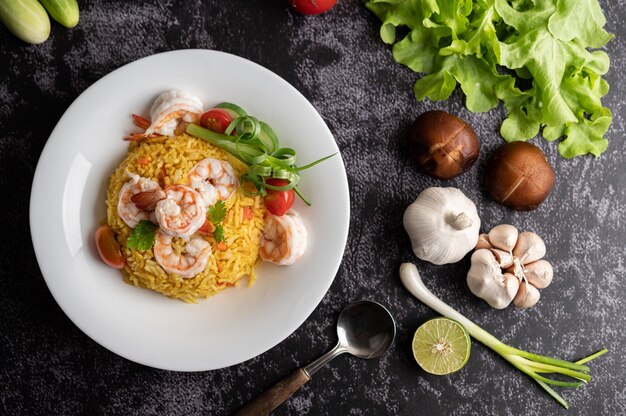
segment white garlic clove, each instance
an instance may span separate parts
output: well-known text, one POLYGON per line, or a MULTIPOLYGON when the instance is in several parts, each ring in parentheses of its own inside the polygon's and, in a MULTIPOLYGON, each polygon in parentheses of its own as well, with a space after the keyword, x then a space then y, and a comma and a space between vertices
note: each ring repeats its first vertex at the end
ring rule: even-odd
POLYGON ((498 309, 504 309, 510 304, 518 291, 519 285, 519 280, 512 275, 504 276, 499 264, 492 252, 486 249, 479 249, 474 252, 471 258, 471 266, 467 276, 467 283, 470 290, 474 295, 483 299, 492 307, 498 309))
POLYGON ((551 265, 548 261, 544 260, 538 260, 536 261, 525 265, 523 272, 529 282, 538 289, 542 289, 546 287, 551 283, 553 276, 553 269, 551 265))
POLYGON ((513 300, 514 305, 521 308, 528 308, 534 306, 538 301, 540 297, 540 292, 533 285, 524 281, 520 283, 519 288, 517 294, 513 300))
POLYGON ((546 252, 546 247, 542 239, 535 233, 525 231, 520 233, 517 239, 517 243, 513 249, 513 255, 518 258, 519 258, 522 264, 528 264, 540 259, 543 258, 546 252))
POLYGON ((511 225, 505 224, 500 224, 491 229, 491 230, 488 234, 489 241, 492 246, 501 250, 508 251, 512 251, 515 246, 518 239, 518 232, 517 228, 511 225))
POLYGON ((496 249, 491 249, 491 251, 502 269, 505 269, 513 265, 513 257, 511 253, 510 252, 496 249))
POLYGON ((457 262, 477 245, 480 223, 475 205, 460 190, 451 187, 447 188, 432 187, 426 189, 420 193, 415 201, 406 209, 403 219, 403 225, 411 240, 413 250, 416 256, 423 260, 439 265, 457 262))
POLYGON ((519 292, 520 285, 520 281, 517 277, 512 274, 508 273, 504 273, 503 276, 504 285, 507 292, 508 298, 514 299, 519 292))
POLYGON ((486 233, 480 233, 478 241, 475 247, 476 250, 481 249, 488 249, 492 248, 492 246, 489 241, 488 236, 486 233))

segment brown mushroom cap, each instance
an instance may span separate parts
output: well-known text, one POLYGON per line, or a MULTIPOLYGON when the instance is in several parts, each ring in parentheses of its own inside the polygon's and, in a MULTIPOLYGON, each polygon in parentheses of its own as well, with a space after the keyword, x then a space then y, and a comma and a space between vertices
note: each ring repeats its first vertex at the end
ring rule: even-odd
POLYGON ((555 182, 555 174, 552 168, 548 163, 544 153, 538 147, 526 142, 512 142, 502 146, 493 154, 488 165, 486 175, 486 185, 490 194, 495 201, 516 210, 533 210, 544 201, 550 192, 555 182))
POLYGON ((442 111, 428 111, 417 118, 412 125, 409 135, 409 148, 410 154, 422 167, 428 174, 440 179, 450 179, 468 170, 478 158, 480 146, 474 131, 467 123, 455 116, 442 111))

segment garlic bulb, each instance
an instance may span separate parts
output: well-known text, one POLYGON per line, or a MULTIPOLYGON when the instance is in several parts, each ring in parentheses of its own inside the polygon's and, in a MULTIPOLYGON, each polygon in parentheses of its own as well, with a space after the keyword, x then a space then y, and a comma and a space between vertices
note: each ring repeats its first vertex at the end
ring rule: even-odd
POLYGON ((516 228, 510 225, 503 224, 495 227, 487 234, 482 234, 476 246, 476 250, 471 259, 471 267, 467 275, 467 282, 470 289, 473 294, 483 299, 492 307, 498 309, 506 308, 511 302, 518 307, 527 308, 536 304, 540 298, 540 293, 538 289, 543 289, 551 283, 553 275, 553 269, 548 261, 540 259, 546 254, 546 248, 542 239, 537 235, 531 232, 519 232, 516 228))
POLYGON ((479 236, 480 221, 474 203, 470 200, 458 189, 450 187, 446 188, 432 187, 421 192, 415 201, 406 209, 403 219, 404 227, 410 237, 414 254, 421 259, 439 265, 457 262, 476 246, 479 236))

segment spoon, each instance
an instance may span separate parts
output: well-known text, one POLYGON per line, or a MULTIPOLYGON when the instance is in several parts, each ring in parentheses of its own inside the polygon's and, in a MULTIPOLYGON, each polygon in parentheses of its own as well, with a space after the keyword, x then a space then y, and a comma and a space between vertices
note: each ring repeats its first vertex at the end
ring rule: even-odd
POLYGON ((360 358, 367 359, 380 357, 392 344, 396 331, 395 321, 389 311, 377 302, 362 300, 350 304, 343 309, 338 319, 337 332, 339 341, 335 347, 319 358, 308 365, 297 370, 258 396, 233 415, 238 416, 267 415, 309 381, 314 373, 330 361, 339 355, 347 353, 360 358))

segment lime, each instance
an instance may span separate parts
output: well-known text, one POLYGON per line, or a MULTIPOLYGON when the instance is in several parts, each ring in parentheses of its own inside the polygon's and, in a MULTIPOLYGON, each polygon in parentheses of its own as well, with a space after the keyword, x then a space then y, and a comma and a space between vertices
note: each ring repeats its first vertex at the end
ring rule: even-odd
POLYGON ((426 372, 437 375, 443 375, 452 373, 457 371, 464 367, 470 355, 471 343, 470 336, 463 326, 457 322, 448 318, 440 317, 428 321, 421 325, 416 331, 413 340, 412 346, 414 357, 417 362, 426 372))

